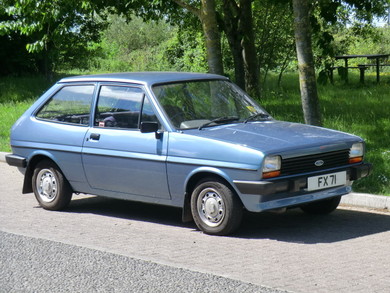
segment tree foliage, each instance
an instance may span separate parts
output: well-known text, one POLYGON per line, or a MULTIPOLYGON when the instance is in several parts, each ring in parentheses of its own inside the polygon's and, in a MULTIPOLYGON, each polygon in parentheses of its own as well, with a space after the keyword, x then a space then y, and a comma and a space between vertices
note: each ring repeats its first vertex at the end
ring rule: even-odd
POLYGON ((280 84, 282 74, 290 64, 290 62, 296 58, 294 40, 293 17, 291 8, 286 1, 281 1, 265 0, 261 2, 255 0, 253 11, 255 17, 254 26, 256 38, 255 41, 259 66, 263 77, 263 83, 266 80, 268 72, 272 70, 279 73, 279 82, 280 84))
POLYGON ((347 53, 349 40, 345 37, 343 42, 335 42, 335 38, 338 34, 348 32, 348 37, 355 36, 361 38, 366 38, 368 34, 373 33, 373 23, 374 17, 386 16, 389 5, 389 0, 323 0, 319 1, 313 1, 312 8, 311 25, 313 29, 313 42, 316 49, 317 57, 316 63, 324 65, 334 56, 347 53))
POLYGON ((70 63, 78 66, 82 65, 83 58, 88 52, 88 43, 99 41, 100 31, 105 28, 105 23, 98 16, 96 12, 88 1, 66 0, 43 0, 39 1, 31 0, 3 0, 2 5, 5 16, 0 23, 0 34, 8 36, 8 42, 13 42, 16 35, 24 40, 27 51, 31 53, 39 59, 43 59, 43 66, 38 66, 37 70, 49 73, 54 69, 55 65, 66 63, 70 63))
MULTIPOLYGON (((278 70, 281 74, 295 57, 292 8, 292 0, 132 0, 123 1, 113 0, 3 0, 0 4, 0 37, 4 44, 2 56, 6 56, 17 47, 20 60, 15 58, 13 65, 9 63, 2 72, 11 72, 13 67, 29 64, 29 68, 48 72, 66 66, 88 66, 91 55, 96 55, 97 50, 102 50, 105 56, 116 56, 118 60, 114 68, 130 70, 140 68, 155 70, 162 69, 208 71, 220 73, 234 72, 234 79, 239 85, 259 97, 259 72, 265 77, 269 70, 278 70), (99 46, 99 37, 108 23, 107 16, 113 13, 124 16, 128 23, 136 22, 138 31, 124 30, 125 22, 123 18, 115 29, 122 32, 117 34, 115 41, 107 37, 109 30, 105 33, 103 42, 99 46), (144 32, 138 16, 147 21, 161 20, 175 25, 176 29, 172 35, 168 31, 165 40, 160 39, 160 33, 149 26, 144 32), (133 47, 144 42, 142 49, 133 47), (22 47, 27 48, 30 54, 26 54, 22 47), (132 39, 129 43, 125 35, 132 39), (213 65, 210 60, 218 60, 213 65), (209 61, 207 70, 205 60, 209 61), (138 67, 134 63, 140 63, 138 67)), ((340 34, 347 24, 353 29, 348 29, 349 34, 362 34, 368 31, 368 25, 375 15, 382 15, 389 0, 310 0, 310 21, 316 65, 330 63, 332 56, 346 52, 348 45, 348 38, 340 39, 340 34)))
MULTIPOLYGON (((0 33, 0 41, 1 45, 0 50, 0 75, 15 74, 20 74, 33 71, 35 66, 31 59, 33 59, 31 55, 26 51, 26 45, 32 40, 13 32, 6 33, 0 33)), ((4 6, 0 2, 0 22, 7 21, 11 20, 11 18, 6 12, 4 6)))
POLYGON ((126 18, 115 15, 108 16, 109 25, 102 35, 102 40, 99 45, 102 53, 90 60, 91 70, 100 72, 125 71, 163 71, 167 70, 174 71, 207 72, 207 65, 206 54, 204 45, 202 32, 190 31, 170 25, 164 21, 158 21, 150 20, 146 22, 141 18, 136 16, 132 16, 130 21, 126 21, 126 18))

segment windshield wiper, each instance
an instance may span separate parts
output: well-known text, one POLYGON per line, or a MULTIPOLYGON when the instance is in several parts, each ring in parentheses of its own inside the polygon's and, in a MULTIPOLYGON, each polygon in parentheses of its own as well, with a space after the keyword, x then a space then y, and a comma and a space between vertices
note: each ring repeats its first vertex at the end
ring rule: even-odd
POLYGON ((254 119, 259 117, 263 120, 265 120, 269 118, 270 116, 268 114, 262 113, 257 113, 255 114, 254 114, 249 117, 245 120, 244 121, 243 123, 247 123, 249 121, 254 120, 254 119))
POLYGON ((220 117, 212 120, 201 125, 198 129, 200 130, 207 126, 208 126, 214 123, 216 124, 220 124, 227 123, 239 120, 240 118, 236 116, 232 116, 230 117, 220 117))

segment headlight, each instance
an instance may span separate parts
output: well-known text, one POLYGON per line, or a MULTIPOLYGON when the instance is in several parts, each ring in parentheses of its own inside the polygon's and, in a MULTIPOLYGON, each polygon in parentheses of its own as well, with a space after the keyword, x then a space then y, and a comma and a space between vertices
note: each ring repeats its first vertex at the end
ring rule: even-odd
POLYGON ((263 173, 262 177, 265 178, 269 178, 276 177, 280 175, 281 163, 281 157, 279 156, 268 156, 264 158, 263 170, 262 168, 263 173))
POLYGON ((363 161, 364 149, 364 144, 361 142, 357 143, 354 143, 350 149, 349 158, 349 163, 353 164, 354 163, 358 163, 363 161))

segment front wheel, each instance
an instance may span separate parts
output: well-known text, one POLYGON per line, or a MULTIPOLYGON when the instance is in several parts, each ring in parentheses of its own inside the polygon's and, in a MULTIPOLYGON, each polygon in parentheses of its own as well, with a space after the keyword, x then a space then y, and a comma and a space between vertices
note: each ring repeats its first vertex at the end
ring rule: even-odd
POLYGON ((32 181, 33 185, 33 190, 36 198, 38 202, 44 209, 51 210, 61 210, 68 206, 72 196, 72 190, 68 182, 63 175, 59 169, 56 164, 49 160, 45 160, 38 163, 34 170, 32 181))
POLYGON ((198 183, 192 194, 191 201, 191 211, 195 222, 198 228, 207 234, 216 235, 227 235, 233 233, 239 226, 241 222, 243 213, 243 207, 235 192, 221 180, 216 178, 207 178, 198 183))
POLYGON ((334 211, 338 206, 340 202, 341 198, 341 196, 337 196, 329 199, 326 199, 318 201, 301 206, 301 209, 305 212, 311 214, 328 214, 334 211))

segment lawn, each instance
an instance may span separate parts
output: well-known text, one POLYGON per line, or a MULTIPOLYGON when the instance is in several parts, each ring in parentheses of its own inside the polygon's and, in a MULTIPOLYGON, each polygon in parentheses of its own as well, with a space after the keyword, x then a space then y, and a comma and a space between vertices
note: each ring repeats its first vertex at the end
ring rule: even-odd
POLYGON ((52 82, 48 81, 42 76, 29 76, 27 77, 1 77, 0 82, 0 151, 10 152, 9 141, 10 129, 13 124, 18 118, 32 103, 37 98, 52 85, 52 82))
MULTIPOLYGON (((336 78, 336 85, 325 85, 318 88, 324 125, 326 127, 355 134, 364 138, 367 143, 367 153, 366 160, 374 164, 374 171, 372 175, 355 183, 354 191, 390 195, 390 135, 390 118, 389 114, 390 106, 390 76, 383 76, 380 85, 375 84, 375 73, 368 73, 366 77, 366 85, 359 84, 359 75, 350 73, 350 83, 346 85, 336 78)), ((0 151, 10 152, 9 141, 10 128, 16 120, 53 82, 49 82, 42 77, 34 76, 21 78, 12 77, 0 78, 0 110, 2 114, 0 118, 0 151)), ((271 76, 263 90, 262 98, 258 101, 275 119, 290 121, 303 122, 303 118, 300 101, 298 78, 297 73, 284 76, 280 88, 276 84, 276 79, 271 76)))

